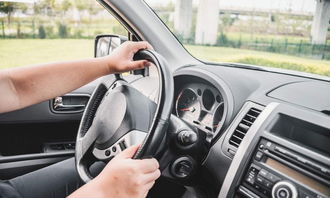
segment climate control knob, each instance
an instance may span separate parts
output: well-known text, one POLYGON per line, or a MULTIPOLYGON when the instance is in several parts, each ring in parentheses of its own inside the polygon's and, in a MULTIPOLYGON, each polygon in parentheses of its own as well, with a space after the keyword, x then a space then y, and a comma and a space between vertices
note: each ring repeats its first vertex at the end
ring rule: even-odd
POLYGON ((272 197, 275 198, 297 198, 298 194, 296 187, 291 183, 287 181, 280 181, 275 184, 272 189, 272 197))

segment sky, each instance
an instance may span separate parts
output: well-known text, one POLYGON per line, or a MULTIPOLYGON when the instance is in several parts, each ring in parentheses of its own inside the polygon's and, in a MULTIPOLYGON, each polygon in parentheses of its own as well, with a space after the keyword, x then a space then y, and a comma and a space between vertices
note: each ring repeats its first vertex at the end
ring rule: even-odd
MULTIPOLYGON (((274 10, 287 11, 291 10, 293 12, 313 13, 315 10, 316 0, 219 0, 219 5, 221 9, 221 7, 228 8, 249 9, 253 9, 274 10)), ((170 2, 174 2, 174 4, 176 0, 145 0, 148 4, 153 5, 158 4, 162 4, 166 5, 170 2)), ((202 0, 193 0, 194 4, 197 5, 199 1, 204 1, 202 0)))

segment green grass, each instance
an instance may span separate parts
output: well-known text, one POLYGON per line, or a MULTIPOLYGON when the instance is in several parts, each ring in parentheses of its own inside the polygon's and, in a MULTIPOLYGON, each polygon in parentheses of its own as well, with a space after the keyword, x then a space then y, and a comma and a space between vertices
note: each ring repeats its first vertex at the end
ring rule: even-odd
POLYGON ((0 38, 0 68, 7 68, 28 65, 35 64, 58 61, 64 61, 84 58, 88 58, 93 57, 94 51, 94 40, 74 39, 67 39, 63 40, 59 39, 53 39, 55 40, 47 39, 44 40, 40 39, 25 39, 21 40, 17 39, 11 39, 1 40, 0 38))
POLYGON ((268 34, 270 35, 264 34, 254 34, 235 32, 224 32, 224 33, 230 41, 231 40, 237 41, 241 40, 243 42, 255 42, 257 39, 259 43, 260 42, 272 42, 270 41, 279 42, 283 42, 283 44, 286 40, 289 43, 300 43, 300 41, 304 42, 305 43, 309 43, 309 38, 307 37, 299 36, 279 35, 274 35, 268 34))
MULTIPOLYGON (((20 39, 0 39, 0 68, 7 68, 27 65, 58 61, 63 61, 70 60, 93 57, 94 45, 94 39, 45 39, 46 40, 38 39, 20 39)), ((187 45, 187 49, 198 58, 203 60, 207 60, 215 62, 232 62, 274 67, 297 70, 329 76, 330 76, 330 61, 310 59, 286 55, 249 50, 220 47, 198 46, 187 45)))
POLYGON ((187 49, 194 55, 198 58, 203 60, 208 60, 214 62, 230 62, 250 64, 254 65, 274 67, 295 70, 318 74, 328 76, 330 76, 330 61, 305 58, 280 54, 265 52, 241 49, 220 47, 198 46, 186 45, 187 49))
MULTIPOLYGON (((105 33, 110 34, 115 34, 126 35, 127 31, 114 17, 95 19, 82 18, 79 24, 67 17, 64 21, 64 25, 66 26, 68 33, 68 38, 93 38, 97 34, 105 33)), ((38 29, 41 24, 45 28, 46 34, 48 39, 60 38, 58 33, 59 29, 59 24, 63 23, 63 19, 59 17, 51 18, 47 16, 37 16, 33 27, 33 17, 19 18, 12 17, 11 25, 9 27, 8 22, 4 23, 5 35, 8 38, 17 38, 18 25, 20 28, 21 38, 33 38, 33 35, 38 38, 38 29)), ((2 28, 1 23, 0 24, 0 36, 2 36, 2 28)), ((4 19, 6 22, 6 18, 1 18, 0 16, 0 22, 3 20, 4 19)))

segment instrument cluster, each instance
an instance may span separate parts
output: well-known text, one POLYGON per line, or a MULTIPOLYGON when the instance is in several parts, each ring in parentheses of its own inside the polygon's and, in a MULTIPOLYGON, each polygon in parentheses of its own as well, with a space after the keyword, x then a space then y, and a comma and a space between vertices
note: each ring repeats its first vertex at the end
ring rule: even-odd
POLYGON ((187 122, 208 133, 213 134, 221 128, 223 124, 225 116, 225 105, 223 97, 217 89, 212 86, 201 83, 189 83, 183 87, 179 90, 178 95, 176 99, 176 104, 175 108, 177 116, 187 122))

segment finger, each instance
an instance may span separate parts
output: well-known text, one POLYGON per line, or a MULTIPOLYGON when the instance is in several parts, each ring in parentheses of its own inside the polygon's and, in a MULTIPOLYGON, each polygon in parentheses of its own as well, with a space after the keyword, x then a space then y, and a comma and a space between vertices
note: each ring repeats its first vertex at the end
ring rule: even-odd
POLYGON ((145 174, 141 176, 143 181, 144 181, 145 184, 152 182, 158 179, 161 175, 161 173, 159 169, 157 169, 157 170, 147 174, 145 174))
POLYGON ((120 153, 119 153, 117 157, 122 158, 132 158, 137 151, 140 146, 141 145, 134 145, 130 147, 129 147, 120 153))
POLYGON ((148 195, 149 191, 155 183, 156 182, 151 183, 153 182, 149 183, 143 186, 141 190, 141 197, 138 198, 146 198, 148 195))
POLYGON ((149 159, 145 159, 139 160, 137 162, 139 166, 141 171, 144 173, 150 173, 155 171, 159 168, 159 164, 157 160, 153 158, 149 159))
POLYGON ((143 197, 142 198, 148 197, 147 196, 149 191, 146 191, 143 197))
POLYGON ((151 49, 152 51, 153 47, 147 42, 145 41, 142 41, 138 42, 134 42, 133 48, 134 46, 134 51, 137 52, 138 50, 145 49, 151 49))
POLYGON ((147 42, 146 41, 147 48, 146 49, 154 50, 153 46, 149 43, 147 42))
POLYGON ((143 186, 143 190, 148 192, 153 186, 155 183, 155 181, 148 183, 147 184, 143 186))
POLYGON ((146 67, 152 65, 146 60, 140 60, 136 61, 132 61, 129 65, 128 71, 129 70, 133 70, 142 69, 146 67))

